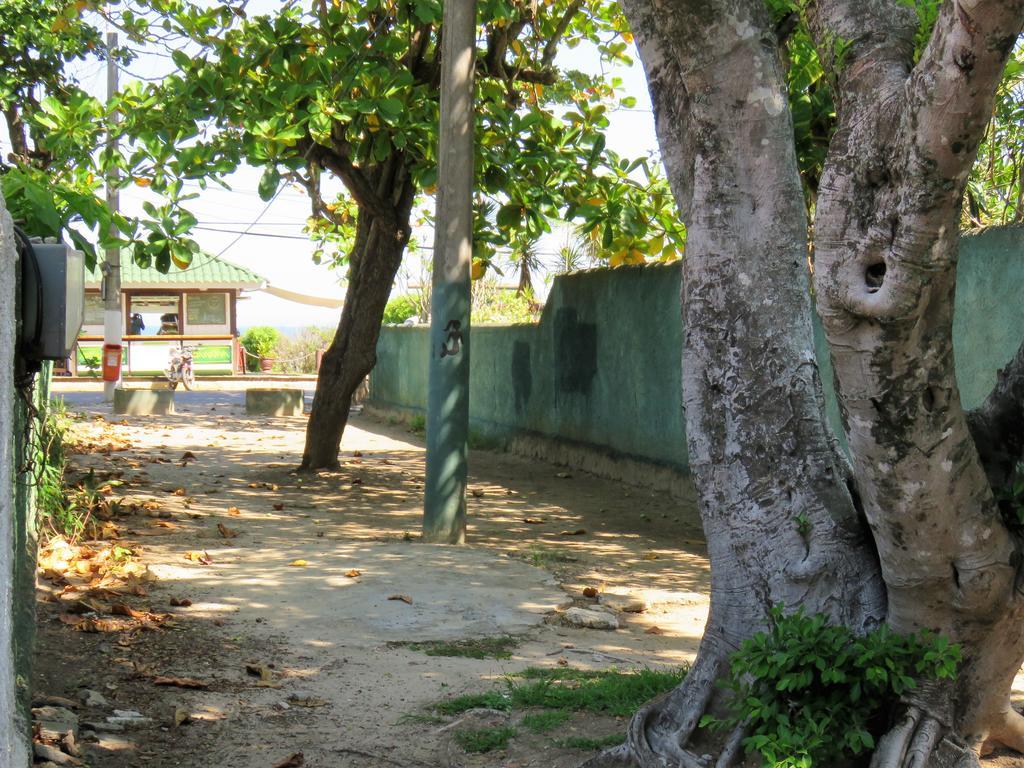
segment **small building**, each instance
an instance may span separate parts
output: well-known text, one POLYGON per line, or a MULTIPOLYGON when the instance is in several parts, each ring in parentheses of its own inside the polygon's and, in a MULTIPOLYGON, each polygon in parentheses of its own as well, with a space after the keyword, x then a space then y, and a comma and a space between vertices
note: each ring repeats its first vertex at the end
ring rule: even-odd
MULTIPOLYGON (((161 376, 167 365, 171 348, 186 346, 193 349, 193 366, 197 375, 229 375, 245 371, 238 339, 237 303, 242 292, 266 289, 266 280, 248 269, 208 254, 198 254, 186 270, 173 269, 165 274, 152 267, 140 268, 128 253, 123 253, 121 259, 121 317, 124 348, 122 366, 124 375, 161 376)), ((104 329, 104 308, 101 292, 102 274, 99 262, 86 276, 85 319, 76 349, 71 361, 71 372, 80 375, 99 374, 104 329)))

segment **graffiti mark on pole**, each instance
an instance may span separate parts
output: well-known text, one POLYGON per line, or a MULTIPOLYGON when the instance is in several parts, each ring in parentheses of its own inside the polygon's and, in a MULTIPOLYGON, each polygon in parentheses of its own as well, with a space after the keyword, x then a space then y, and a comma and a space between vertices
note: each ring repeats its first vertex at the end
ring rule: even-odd
POLYGON ((462 339, 461 326, 461 322, 457 320, 450 320, 444 329, 447 334, 447 338, 441 343, 441 358, 448 356, 454 356, 460 353, 462 339))

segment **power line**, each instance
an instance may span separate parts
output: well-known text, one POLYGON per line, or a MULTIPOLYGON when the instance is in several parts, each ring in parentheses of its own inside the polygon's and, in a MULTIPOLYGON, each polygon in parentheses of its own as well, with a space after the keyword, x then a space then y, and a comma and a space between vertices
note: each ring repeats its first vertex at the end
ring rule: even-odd
MULTIPOLYGON (((241 236, 262 237, 278 239, 299 240, 310 242, 310 238, 296 235, 288 235, 272 233, 266 233, 254 232, 246 230, 237 230, 198 225, 193 229, 208 231, 235 234, 241 236)), ((260 226, 266 226, 261 224, 260 226)))

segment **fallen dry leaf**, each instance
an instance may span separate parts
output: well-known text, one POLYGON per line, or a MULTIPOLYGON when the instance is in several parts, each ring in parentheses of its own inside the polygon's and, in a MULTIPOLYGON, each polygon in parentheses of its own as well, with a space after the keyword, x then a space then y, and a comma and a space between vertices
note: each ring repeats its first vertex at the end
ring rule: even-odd
POLYGON ((189 710, 181 707, 175 707, 173 718, 173 727, 177 728, 192 721, 192 718, 189 710))
POLYGON ((524 523, 537 525, 547 523, 546 519, 542 517, 527 517, 522 519, 524 523))
POLYGON ((653 626, 644 631, 645 634, 654 635, 662 635, 666 632, 660 628, 656 626, 653 626))
POLYGON ((202 552, 194 551, 190 551, 185 554, 185 559, 205 565, 211 565, 213 562, 212 558, 204 551, 202 552))
POLYGON ((484 491, 477 489, 472 489, 471 492, 472 496, 476 498, 482 498, 484 495, 484 491))
POLYGON ((193 603, 190 599, 186 598, 178 598, 172 596, 169 601, 169 605, 176 607, 191 607, 193 603))
POLYGON ((584 535, 587 533, 586 529, 581 528, 573 530, 564 530, 559 533, 560 536, 579 536, 584 535))
POLYGON ((174 523, 163 520, 159 520, 154 523, 158 527, 169 529, 176 529, 179 527, 174 523))
POLYGON ((406 595, 402 594, 395 594, 388 597, 387 600, 392 601, 400 601, 410 605, 413 603, 412 598, 406 595))
POLYGON ((300 768, 305 765, 304 754, 300 752, 293 754, 281 761, 275 764, 272 768, 300 768))
POLYGON ((227 514, 233 516, 237 516, 241 513, 239 508, 235 507, 229 507, 227 510, 227 514))
POLYGON ((198 689, 203 690, 209 688, 208 683, 190 678, 161 676, 156 676, 152 681, 154 685, 161 686, 170 686, 191 689, 198 689))
POLYGON ((292 567, 304 567, 310 565, 307 561, 303 559, 298 559, 287 564, 292 567))
POLYGON ((567 472, 560 472, 556 474, 556 477, 560 479, 568 479, 572 478, 572 474, 567 472))
POLYGON ((356 578, 363 574, 362 572, 356 569, 350 569, 349 571, 345 572, 344 576, 350 578, 356 578))
POLYGON ((657 553, 653 552, 646 552, 641 558, 646 561, 651 561, 656 560, 660 557, 657 553))
POLYGON ((221 523, 217 523, 217 528, 220 534, 223 538, 228 539, 233 538, 238 536, 238 532, 225 526, 221 523))
POLYGON ((284 508, 284 504, 282 503, 274 503, 272 506, 275 511, 282 511, 284 508))
POLYGON ((173 496, 183 497, 187 496, 187 492, 185 488, 180 487, 175 489, 171 492, 173 496))

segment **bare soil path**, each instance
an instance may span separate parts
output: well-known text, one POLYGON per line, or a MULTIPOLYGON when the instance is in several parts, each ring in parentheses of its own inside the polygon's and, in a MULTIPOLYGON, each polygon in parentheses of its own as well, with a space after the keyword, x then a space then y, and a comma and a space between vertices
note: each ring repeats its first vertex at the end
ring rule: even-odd
POLYGON ((89 766, 116 768, 274 768, 301 751, 306 766, 333 768, 372 766, 574 766, 590 753, 564 745, 567 737, 606 737, 625 728, 622 719, 578 714, 545 735, 521 732, 508 749, 473 756, 452 743, 454 729, 431 708, 439 701, 494 688, 506 675, 528 667, 677 669, 695 653, 706 615, 707 564, 694 504, 542 463, 477 450, 471 453, 469 545, 459 549, 420 544, 423 441, 405 428, 356 415, 345 434, 342 471, 308 476, 291 474, 301 454, 304 419, 248 418, 235 403, 203 401, 169 417, 115 417, 101 404, 91 403, 76 428, 91 449, 72 458, 77 470, 124 483, 108 490, 122 505, 108 527, 135 566, 149 569, 144 587, 128 597, 129 626, 118 631, 83 632, 82 594, 59 580, 41 579, 36 691, 79 701, 100 694, 77 708, 83 758, 89 766), (551 620, 569 605, 592 606, 599 600, 582 595, 585 588, 639 598, 643 613, 617 613, 618 630, 579 629, 551 620), (407 643, 511 635, 517 639, 508 660, 428 656, 407 643), (110 724, 116 710, 138 713, 144 721, 110 724), (159 615, 158 621, 130 620, 132 611, 159 615))

